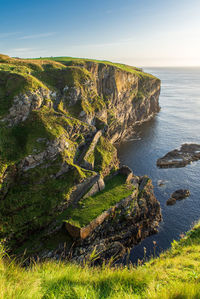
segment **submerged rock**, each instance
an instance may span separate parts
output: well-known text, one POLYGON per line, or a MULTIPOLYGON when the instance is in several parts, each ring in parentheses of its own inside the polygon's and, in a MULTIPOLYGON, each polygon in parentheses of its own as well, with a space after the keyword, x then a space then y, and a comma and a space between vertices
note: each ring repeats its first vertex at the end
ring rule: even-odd
POLYGON ((200 144, 188 144, 186 143, 181 146, 180 150, 176 149, 169 152, 164 156, 163 157, 158 159, 157 162, 157 166, 161 168, 174 168, 183 167, 189 164, 194 161, 196 161, 200 159, 200 144))
POLYGON ((166 183, 166 181, 164 180, 159 180, 158 179, 157 184, 159 187, 164 187, 166 183))

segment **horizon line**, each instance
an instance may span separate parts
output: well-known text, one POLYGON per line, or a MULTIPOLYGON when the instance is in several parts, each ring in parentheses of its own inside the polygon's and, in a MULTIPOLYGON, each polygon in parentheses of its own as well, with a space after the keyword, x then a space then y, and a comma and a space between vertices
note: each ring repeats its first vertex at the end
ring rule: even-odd
MULTIPOLYGON (((43 56, 35 57, 25 57, 13 56, 9 56, 12 58, 29 59, 38 59, 36 58, 42 59, 55 58, 66 57, 74 59, 82 59, 93 60, 97 60, 101 61, 110 62, 114 63, 127 65, 140 68, 200 68, 200 65, 147 65, 139 66, 135 64, 129 64, 122 62, 117 62, 113 60, 105 59, 92 58, 82 57, 67 56, 63 55, 55 56, 50 55, 52 56, 47 56, 41 57, 43 56)), ((0 53, 3 55, 7 55, 8 54, 4 54, 0 53)))

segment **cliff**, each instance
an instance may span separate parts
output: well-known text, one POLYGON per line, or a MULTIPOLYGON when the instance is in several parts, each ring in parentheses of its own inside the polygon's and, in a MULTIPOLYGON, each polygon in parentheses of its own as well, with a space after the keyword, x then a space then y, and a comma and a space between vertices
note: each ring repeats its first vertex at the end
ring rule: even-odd
POLYGON ((135 124, 146 120, 160 110, 158 100, 160 89, 160 80, 133 67, 111 63, 67 58, 58 58, 31 60, 14 59, 4 55, 0 55, 0 236, 1 242, 7 245, 10 249, 15 250, 27 240, 34 239, 36 235, 40 240, 46 236, 54 233, 62 227, 67 212, 70 206, 76 205, 81 198, 102 179, 118 168, 119 163, 113 142, 121 140, 127 136, 135 124))

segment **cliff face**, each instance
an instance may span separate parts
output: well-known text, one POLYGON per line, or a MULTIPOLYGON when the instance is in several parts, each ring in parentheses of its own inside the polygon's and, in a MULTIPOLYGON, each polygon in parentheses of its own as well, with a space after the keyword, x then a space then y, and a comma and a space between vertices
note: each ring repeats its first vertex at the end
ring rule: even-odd
POLYGON ((130 72, 124 71, 113 66, 109 66, 98 64, 87 63, 87 69, 94 74, 96 81, 96 87, 99 95, 107 100, 107 112, 103 113, 104 120, 109 124, 108 132, 111 142, 122 140, 130 133, 130 127, 134 126, 138 122, 142 122, 148 119, 160 110, 159 106, 160 82, 156 77, 147 76, 143 73, 142 75, 135 74, 130 72))
POLYGON ((118 168, 117 152, 112 143, 123 138, 129 134, 129 130, 138 122, 146 120, 159 110, 158 100, 160 88, 160 81, 156 78, 132 67, 108 63, 71 59, 37 60, 28 60, 14 59, 0 54, 0 240, 13 249, 26 240, 41 234, 41 238, 60 229, 65 219, 65 212, 69 205, 77 203, 84 194, 102 178, 118 168))
MULTIPOLYGON (((99 97, 99 99, 103 99, 103 103, 101 103, 101 107, 99 110, 99 104, 93 103, 95 109, 92 111, 84 107, 82 113, 81 111, 78 117, 89 124, 98 125, 99 124, 99 120, 108 125, 107 135, 112 143, 126 138, 132 131, 133 126, 138 122, 142 122, 147 120, 159 111, 160 80, 150 75, 143 73, 141 70, 133 68, 120 68, 113 65, 107 65, 103 63, 96 63, 89 61, 85 61, 84 64, 80 64, 80 67, 87 69, 92 75, 92 81, 88 81, 85 85, 87 90, 91 97, 91 92, 99 97)), ((72 93, 74 97, 70 105, 74 105, 83 95, 79 87, 74 87, 68 91, 72 100, 72 93)), ((93 99, 89 97, 90 104, 93 99)))

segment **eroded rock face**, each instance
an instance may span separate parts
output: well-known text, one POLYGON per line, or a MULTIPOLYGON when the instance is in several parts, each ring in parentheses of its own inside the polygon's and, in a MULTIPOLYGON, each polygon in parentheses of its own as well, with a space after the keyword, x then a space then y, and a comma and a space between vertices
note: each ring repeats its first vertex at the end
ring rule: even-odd
MULTIPOLYGON (((99 95, 109 99, 108 104, 108 109, 112 110, 112 113, 117 122, 108 129, 108 133, 112 142, 118 141, 127 138, 132 132, 132 127, 136 124, 147 120, 157 113, 160 109, 158 100, 160 92, 160 82, 156 80, 147 80, 149 81, 141 80, 136 75, 119 70, 111 66, 107 67, 103 65, 96 65, 96 66, 89 64, 88 69, 95 75, 97 88, 99 95), (138 93, 143 92, 145 89, 147 96, 139 96, 138 93)), ((108 116, 108 125, 109 123, 109 114, 108 116)))
POLYGON ((174 150, 169 152, 164 156, 161 158, 157 160, 157 166, 161 168, 176 168, 183 167, 191 163, 191 162, 198 161, 200 158, 200 145, 198 144, 190 144, 184 143, 179 150, 177 149, 174 150))
MULTIPOLYGON (((49 141, 46 142, 47 147, 46 150, 37 154, 30 155, 26 157, 20 162, 19 166, 20 170, 25 171, 25 172, 32 168, 34 168, 39 165, 46 161, 55 159, 58 154, 63 152, 65 149, 69 149, 69 144, 66 139, 65 136, 61 136, 61 137, 51 142, 49 141)), ((56 175, 56 177, 57 177, 68 171, 69 167, 64 161, 59 171, 56 175)))
MULTIPOLYGON (((31 111, 39 109, 44 103, 47 104, 47 100, 51 98, 51 93, 48 89, 42 88, 41 88, 34 92, 28 92, 25 94, 20 94, 14 97, 12 106, 9 110, 9 114, 3 119, 0 121, 4 122, 7 122, 9 127, 19 124, 20 122, 24 122, 28 117, 31 111)), ((49 108, 51 106, 50 101, 48 104, 49 108)))
POLYGON ((63 100, 68 103, 71 108, 81 102, 86 102, 90 105, 94 100, 95 93, 99 98, 103 99, 103 104, 100 110, 96 105, 95 111, 83 110, 79 112, 79 118, 90 125, 95 125, 99 119, 104 122, 104 125, 107 126, 107 133, 111 142, 113 143, 127 138, 131 134, 133 133, 133 125, 146 121, 155 115, 160 109, 159 104, 160 82, 155 76, 143 78, 135 73, 128 72, 110 65, 94 63, 95 62, 86 62, 82 67, 86 68, 93 76, 91 79, 85 80, 84 85, 84 89, 80 89, 80 86, 73 86, 69 87, 64 94, 63 100), (87 102, 85 98, 88 93, 87 102))

